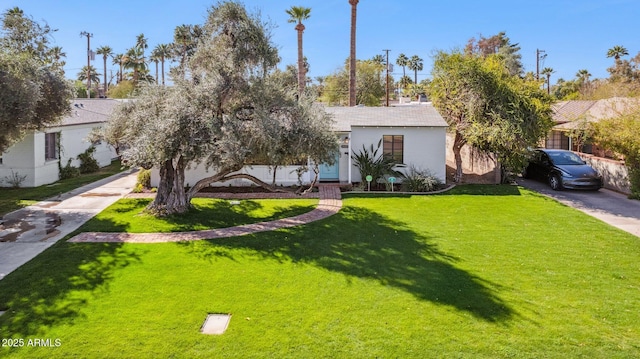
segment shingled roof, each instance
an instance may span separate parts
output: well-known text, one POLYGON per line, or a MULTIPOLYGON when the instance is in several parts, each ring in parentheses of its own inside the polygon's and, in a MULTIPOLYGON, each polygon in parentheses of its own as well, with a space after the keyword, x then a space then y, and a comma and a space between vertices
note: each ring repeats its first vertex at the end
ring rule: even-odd
POLYGON ((446 122, 434 107, 430 104, 419 105, 386 107, 363 107, 359 106, 351 107, 326 107, 325 111, 332 115, 335 121, 333 128, 334 132, 347 132, 351 131, 352 127, 448 127, 446 122))
POLYGON ((66 126, 82 124, 102 123, 107 121, 115 106, 117 106, 120 102, 119 100, 109 99, 74 99, 71 103, 71 112, 61 121, 61 126, 66 126))
POLYGON ((565 101, 557 103, 553 108, 554 112, 553 117, 555 121, 560 124, 554 126, 554 130, 565 131, 577 128, 581 125, 582 121, 576 121, 581 120, 589 122, 596 122, 603 119, 614 118, 629 112, 640 106, 640 99, 634 98, 612 97, 614 98, 605 99, 594 101, 565 101))

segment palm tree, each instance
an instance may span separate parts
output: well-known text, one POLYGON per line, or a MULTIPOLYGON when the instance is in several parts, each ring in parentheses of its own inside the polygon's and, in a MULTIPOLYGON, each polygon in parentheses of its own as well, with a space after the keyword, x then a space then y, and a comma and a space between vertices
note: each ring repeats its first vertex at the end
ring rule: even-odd
POLYGON ((103 60, 104 80, 103 84, 104 90, 104 96, 106 97, 107 92, 108 88, 107 83, 107 57, 113 55, 113 49, 108 46, 101 46, 96 50, 96 54, 103 55, 103 60))
POLYGON ((84 66, 77 75, 77 79, 82 82, 87 81, 87 74, 89 74, 90 78, 90 82, 95 84, 99 84, 100 80, 99 76, 100 76, 95 67, 91 66, 88 69, 87 66, 84 66))
POLYGON ((406 77, 406 67, 409 63, 409 58, 403 53, 401 53, 396 60, 396 64, 402 67, 403 69, 403 77, 406 77))
POLYGON ((167 44, 158 44, 154 49, 152 53, 153 54, 158 58, 161 64, 162 84, 164 87, 165 83, 165 71, 164 67, 165 61, 167 58, 171 57, 171 46, 167 44))
POLYGON ((60 46, 54 46, 49 49, 47 55, 47 62, 55 69, 61 71, 62 74, 64 74, 63 68, 66 63, 65 61, 61 61, 62 58, 66 57, 66 52, 65 54, 60 46))
POLYGON ((136 37, 136 43, 135 48, 140 49, 142 53, 142 57, 143 61, 145 57, 145 49, 149 48, 148 47, 147 41, 148 39, 144 37, 144 36, 143 32, 136 37))
POLYGON ((201 26, 197 25, 183 25, 185 24, 177 26, 174 30, 174 41, 172 45, 173 53, 173 57, 179 60, 181 69, 183 68, 186 60, 196 49, 198 40, 203 34, 203 30, 201 26))
POLYGON ((413 55, 409 60, 408 64, 406 65, 410 68, 409 69, 414 71, 414 83, 417 84, 417 72, 423 70, 423 59, 416 55, 413 55))
POLYGON ((138 47, 130 48, 124 56, 124 68, 133 70, 133 76, 132 81, 137 85, 139 78, 138 74, 142 71, 147 69, 146 62, 145 62, 142 49, 138 47))
POLYGON ((295 30, 297 31, 298 51, 298 89, 300 97, 304 91, 306 74, 304 66, 303 45, 303 34, 305 27, 301 22, 309 18, 311 9, 309 8, 298 6, 293 6, 285 12, 291 17, 288 20, 289 23, 297 23, 295 30))
POLYGON ((621 56, 625 56, 629 54, 627 50, 624 46, 618 45, 615 46, 608 50, 607 55, 608 58, 613 57, 616 61, 620 59, 621 56))
POLYGON ((542 69, 540 73, 543 75, 545 75, 547 79, 546 79, 548 94, 550 94, 550 78, 551 74, 555 72, 552 68, 548 67, 546 67, 542 69))
POLYGON ((155 80, 154 78, 156 85, 158 82, 158 64, 160 60, 160 58, 153 50, 150 55, 149 60, 154 63, 155 63, 155 80))
POLYGON ((117 80, 118 83, 122 81, 123 79, 123 68, 125 61, 126 57, 124 54, 120 53, 113 56, 113 61, 111 62, 115 65, 119 65, 119 70, 117 80))
POLYGON ((349 0, 349 4, 351 5, 351 24, 350 39, 349 80, 349 106, 356 106, 356 29, 357 7, 359 0, 349 0))
POLYGON ((591 75, 588 70, 584 69, 580 69, 576 74, 577 79, 583 84, 589 82, 589 78, 591 75))

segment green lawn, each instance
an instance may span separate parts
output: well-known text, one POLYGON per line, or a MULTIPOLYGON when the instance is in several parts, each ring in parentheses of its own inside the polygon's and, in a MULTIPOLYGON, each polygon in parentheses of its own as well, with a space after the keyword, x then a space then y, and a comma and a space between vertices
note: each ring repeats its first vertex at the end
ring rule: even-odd
MULTIPOLYGON (((511 186, 459 186, 447 195, 372 198, 346 195, 341 213, 306 226, 243 237, 183 243, 143 244, 59 243, 0 282, 0 309, 8 310, 0 319, 1 338, 24 338, 24 348, 0 348, 0 356, 38 358, 99 357, 148 358, 166 357, 307 358, 325 357, 348 358, 640 358, 640 239, 530 191, 511 186), (232 313, 228 332, 217 337, 198 333, 207 313, 232 313), (60 347, 26 347, 29 339, 59 340, 60 347)), ((97 218, 85 226, 86 231, 114 220, 97 218)), ((265 212, 283 212, 300 204, 283 200, 283 207, 265 212)), ((228 210, 214 206, 211 217, 228 210)), ((134 229, 134 223, 116 225, 134 229)))
POLYGON ((38 202, 58 195, 109 176, 113 175, 122 171, 120 161, 114 161, 111 165, 101 168, 98 172, 87 174, 83 174, 78 177, 58 181, 52 184, 28 188, 0 188, 0 216, 18 209, 34 204, 38 202))

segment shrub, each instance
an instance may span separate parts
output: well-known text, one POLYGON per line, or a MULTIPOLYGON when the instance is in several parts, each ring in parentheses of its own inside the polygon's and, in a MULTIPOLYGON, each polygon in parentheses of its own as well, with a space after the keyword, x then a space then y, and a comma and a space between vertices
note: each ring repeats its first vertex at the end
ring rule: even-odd
POLYGON ((59 164, 58 162, 59 170, 59 176, 61 180, 77 177, 80 175, 80 169, 71 165, 72 160, 73 159, 69 158, 67 163, 66 166, 62 167, 59 161, 59 164))
POLYGON ((429 170, 424 170, 418 169, 412 165, 411 165, 408 172, 403 179, 402 187, 403 191, 412 192, 429 192, 437 190, 443 183, 429 170))
MULTIPOLYGON (((21 175, 17 172, 12 171, 11 169, 11 175, 9 176, 5 176, 4 179, 12 188, 20 188, 22 183, 26 179, 27 175, 21 175)), ((0 181, 0 183, 2 182, 4 181, 0 181)))
POLYGON ((135 193, 142 193, 144 190, 143 184, 137 183, 133 189, 132 192, 135 193))
POLYGON ((143 169, 138 173, 137 178, 137 185, 139 185, 143 188, 150 188, 151 186, 151 170, 145 169, 143 169))
POLYGON ((94 146, 90 146, 88 149, 77 157, 80 162, 79 169, 80 173, 91 173, 95 172, 99 170, 99 165, 97 161, 93 156, 93 154, 96 150, 94 146))

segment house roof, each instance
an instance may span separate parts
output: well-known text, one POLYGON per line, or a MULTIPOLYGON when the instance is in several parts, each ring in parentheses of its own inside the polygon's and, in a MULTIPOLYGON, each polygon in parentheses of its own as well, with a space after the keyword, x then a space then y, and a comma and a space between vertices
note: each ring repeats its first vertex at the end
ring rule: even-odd
POLYGON ((59 126, 68 126, 81 124, 100 123, 107 121, 115 106, 119 104, 120 100, 108 99, 73 99, 71 103, 71 112, 62 121, 59 126))
POLYGON ((447 123, 433 106, 430 104, 400 106, 392 107, 363 107, 359 106, 351 107, 325 107, 325 111, 333 116, 335 122, 333 128, 334 132, 349 132, 354 127, 448 127, 447 123))
POLYGON ((592 122, 596 122, 603 119, 614 118, 627 113, 640 106, 640 99, 636 98, 631 98, 615 97, 612 98, 594 101, 565 101, 557 103, 554 107, 554 120, 560 124, 556 125, 553 129, 559 131, 566 131, 579 128, 583 123, 583 121, 592 122))

